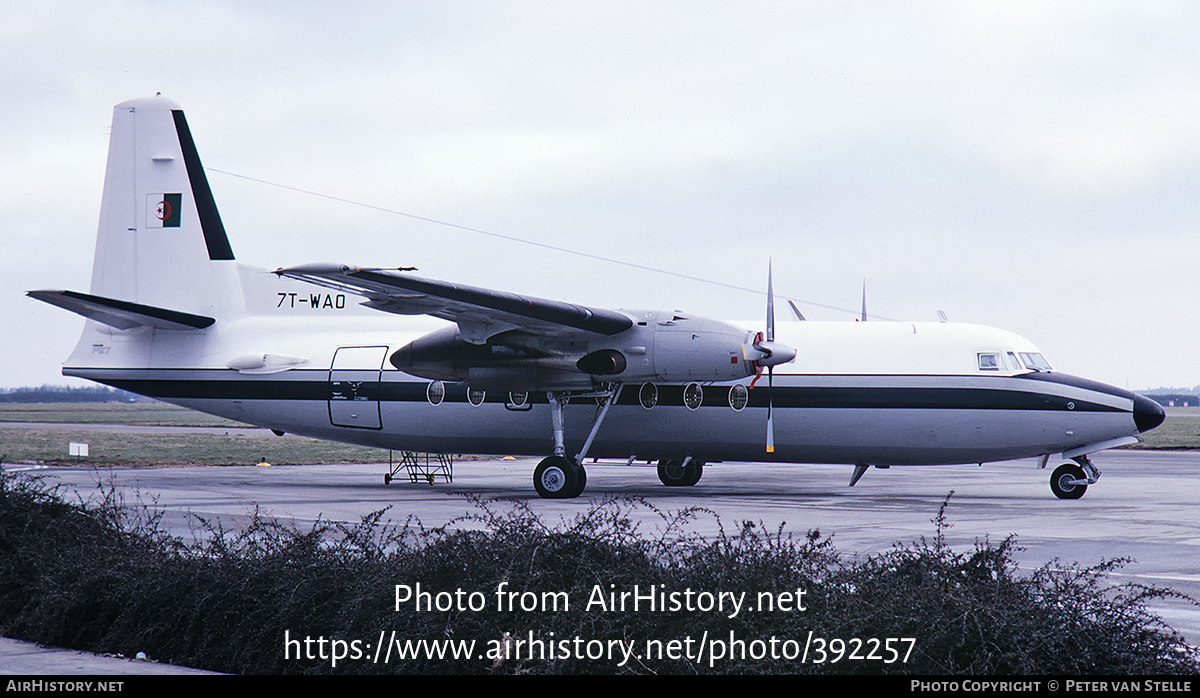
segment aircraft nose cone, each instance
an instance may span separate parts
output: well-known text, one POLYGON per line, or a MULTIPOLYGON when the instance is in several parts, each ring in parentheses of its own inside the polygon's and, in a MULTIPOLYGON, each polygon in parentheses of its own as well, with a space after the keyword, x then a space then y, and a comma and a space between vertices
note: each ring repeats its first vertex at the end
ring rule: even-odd
POLYGON ((1159 426, 1165 419, 1165 411, 1161 405, 1154 401, 1141 395, 1135 395, 1133 410, 1135 424, 1139 432, 1146 432, 1159 426))

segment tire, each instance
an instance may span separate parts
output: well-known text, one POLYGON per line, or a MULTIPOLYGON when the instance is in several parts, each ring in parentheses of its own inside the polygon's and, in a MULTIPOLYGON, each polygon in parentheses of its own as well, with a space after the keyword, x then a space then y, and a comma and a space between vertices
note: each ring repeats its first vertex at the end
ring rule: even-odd
POLYGON ((691 460, 684 466, 684 459, 661 459, 658 465, 658 474, 661 482, 667 486, 692 486, 698 482, 702 474, 703 462, 691 460))
POLYGON ((1050 479, 1050 486, 1053 493, 1060 499, 1080 499, 1087 490, 1087 484, 1075 484, 1074 480, 1086 480, 1086 476, 1083 470, 1079 466, 1069 463, 1061 465, 1055 469, 1050 479))
POLYGON ((572 497, 577 497, 582 494, 582 493, 586 487, 587 481, 587 475, 583 464, 577 464, 575 466, 577 474, 577 483, 576 490, 572 497))
POLYGON ((551 456, 541 461, 536 468, 533 477, 535 490, 542 498, 557 499, 577 497, 581 492, 586 481, 580 482, 586 475, 581 475, 581 468, 566 458, 555 456, 551 456))

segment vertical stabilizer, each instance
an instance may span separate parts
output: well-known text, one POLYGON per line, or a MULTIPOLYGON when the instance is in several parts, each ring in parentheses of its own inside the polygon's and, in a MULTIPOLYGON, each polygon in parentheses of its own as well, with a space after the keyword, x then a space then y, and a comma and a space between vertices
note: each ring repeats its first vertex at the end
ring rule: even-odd
POLYGON ((184 115, 176 103, 160 96, 121 103, 114 110, 91 289, 96 296, 219 318, 241 313, 242 301, 234 257, 184 115))

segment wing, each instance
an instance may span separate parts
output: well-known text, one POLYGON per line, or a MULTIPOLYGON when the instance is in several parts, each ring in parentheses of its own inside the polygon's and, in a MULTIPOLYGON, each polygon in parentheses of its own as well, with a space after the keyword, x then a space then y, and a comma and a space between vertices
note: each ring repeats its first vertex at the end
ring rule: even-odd
POLYGON ((557 335, 567 328, 609 336, 622 332, 633 326, 633 319, 620 312, 422 278, 397 270, 329 264, 312 264, 276 269, 275 274, 366 297, 364 305, 387 312, 409 315, 425 314, 456 322, 463 339, 474 344, 482 344, 496 334, 517 329, 541 335, 557 335))

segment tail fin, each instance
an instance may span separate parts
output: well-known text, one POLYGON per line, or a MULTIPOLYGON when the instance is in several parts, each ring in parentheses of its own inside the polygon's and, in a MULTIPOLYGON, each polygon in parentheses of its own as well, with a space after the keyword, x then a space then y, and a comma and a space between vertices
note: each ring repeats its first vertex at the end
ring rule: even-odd
POLYGON ((183 313, 220 318, 241 312, 242 298, 234 257, 182 109, 162 96, 125 102, 115 106, 91 286, 91 296, 183 313))

